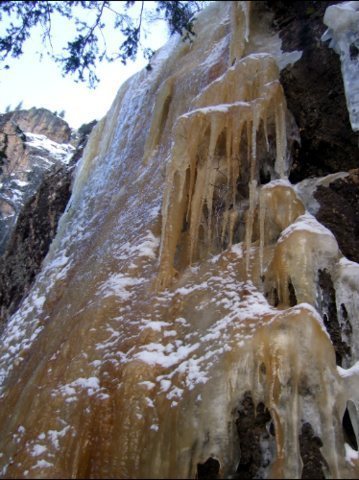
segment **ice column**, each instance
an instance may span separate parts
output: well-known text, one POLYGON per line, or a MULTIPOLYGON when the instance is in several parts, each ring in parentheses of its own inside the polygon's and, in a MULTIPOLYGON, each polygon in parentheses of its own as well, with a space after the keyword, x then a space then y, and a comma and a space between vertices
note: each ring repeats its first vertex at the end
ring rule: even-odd
POLYGON ((350 1, 339 4, 330 6, 326 10, 323 21, 328 28, 322 37, 322 41, 331 40, 329 46, 335 50, 340 55, 341 63, 341 67, 344 84, 347 106, 349 113, 351 125, 354 131, 359 131, 359 31, 359 1, 350 1))

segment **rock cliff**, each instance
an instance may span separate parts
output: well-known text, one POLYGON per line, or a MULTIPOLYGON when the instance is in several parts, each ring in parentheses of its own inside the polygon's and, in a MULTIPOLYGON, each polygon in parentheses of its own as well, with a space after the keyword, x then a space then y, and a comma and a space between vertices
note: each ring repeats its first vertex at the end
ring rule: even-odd
POLYGON ((40 268, 43 259, 55 234, 58 220, 65 208, 69 198, 74 166, 83 149, 88 133, 76 135, 64 120, 47 110, 32 108, 33 109, 10 112, 0 116, 0 147, 1 151, 0 200, 0 300, 1 309, 0 326, 4 323, 10 313, 14 311, 27 291, 40 268))
MULTIPOLYGON (((359 279, 356 234, 358 207, 358 138, 351 128, 343 86, 339 56, 321 39, 326 28, 322 21, 328 2, 214 2, 197 17, 195 42, 187 44, 175 37, 154 56, 152 70, 140 72, 121 87, 108 114, 93 130, 76 170, 72 194, 47 255, 29 293, 5 325, 0 343, 0 473, 5 478, 350 478, 358 477, 359 279)), ((41 190, 34 203, 43 204, 41 190)))

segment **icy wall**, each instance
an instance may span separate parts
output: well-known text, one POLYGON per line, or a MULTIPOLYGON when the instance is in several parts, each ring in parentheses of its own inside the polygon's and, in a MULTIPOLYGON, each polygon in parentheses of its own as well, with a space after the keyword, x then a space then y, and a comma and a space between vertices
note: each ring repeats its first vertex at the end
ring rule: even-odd
POLYGON ((313 217, 313 190, 327 179, 292 186, 288 179, 291 143, 299 138, 279 80, 279 68, 298 59, 301 53, 281 54, 280 39, 269 30, 270 18, 261 2, 218 2, 205 9, 196 22, 197 38, 191 46, 174 37, 155 57, 152 70, 139 73, 122 86, 109 113, 94 129, 78 168, 71 199, 34 288, 3 331, 0 352, 1 403, 0 469, 4 478, 205 478, 210 475, 264 478, 300 478, 311 461, 319 475, 331 478, 358 477, 358 458, 343 429, 342 420, 347 415, 358 440, 359 327, 358 264, 344 258, 332 233, 313 217), (334 303, 338 320, 338 330, 327 327, 334 303), (343 346, 340 357, 334 347, 339 344, 343 346))

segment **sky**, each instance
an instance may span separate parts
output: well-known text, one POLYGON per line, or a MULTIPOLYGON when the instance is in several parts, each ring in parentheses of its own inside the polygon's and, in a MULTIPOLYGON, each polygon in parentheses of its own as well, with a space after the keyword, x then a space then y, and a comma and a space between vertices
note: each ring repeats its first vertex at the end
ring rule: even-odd
MULTIPOLYGON (((10 67, 8 70, 0 69, 0 114, 10 105, 13 110, 22 101, 22 108, 43 107, 56 112, 65 111, 65 119, 72 128, 78 128, 83 124, 103 117, 109 109, 121 84, 128 78, 146 66, 148 62, 140 54, 135 62, 129 61, 125 67, 119 60, 112 63, 104 62, 97 67, 96 74, 101 79, 96 89, 90 89, 86 83, 75 83, 75 77, 69 75, 64 79, 59 65, 45 55, 41 61, 38 52, 44 51, 39 31, 35 32, 24 46, 24 53, 19 59, 11 59, 8 63, 10 67)), ((150 24, 142 33, 148 37, 143 40, 145 44, 155 50, 164 44, 168 37, 167 27, 162 21, 150 24)), ((53 48, 59 52, 69 38, 71 26, 62 19, 57 19, 53 24, 53 48)), ((107 42, 110 49, 119 43, 118 35, 111 26, 108 30, 107 42)), ((119 11, 119 2, 111 2, 119 11)), ((132 15, 136 15, 136 11, 132 11, 132 15)), ((149 4, 154 2, 145 2, 149 4)))

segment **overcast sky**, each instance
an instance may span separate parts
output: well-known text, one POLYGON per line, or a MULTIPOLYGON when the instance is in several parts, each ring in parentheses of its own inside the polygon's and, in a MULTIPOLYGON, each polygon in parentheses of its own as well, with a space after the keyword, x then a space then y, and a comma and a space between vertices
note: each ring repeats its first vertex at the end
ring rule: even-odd
MULTIPOLYGON (((63 79, 60 67, 45 55, 41 62, 37 52, 43 50, 39 34, 34 36, 25 44, 24 53, 20 58, 9 61, 10 70, 0 69, 0 112, 4 112, 8 104, 14 109, 22 100, 23 108, 44 107, 52 111, 65 111, 65 119, 73 128, 77 128, 83 124, 103 117, 110 107, 121 84, 134 73, 146 66, 148 62, 140 55, 136 61, 123 66, 119 60, 109 64, 105 62, 98 67, 96 74, 100 79, 100 83, 95 90, 88 88, 87 84, 81 83, 75 83, 73 75, 63 79)), ((166 40, 168 36, 166 25, 157 23, 149 27, 146 45, 154 49, 159 48, 166 40)), ((54 30, 54 40, 59 44, 66 45, 69 27, 60 22, 54 30)))

